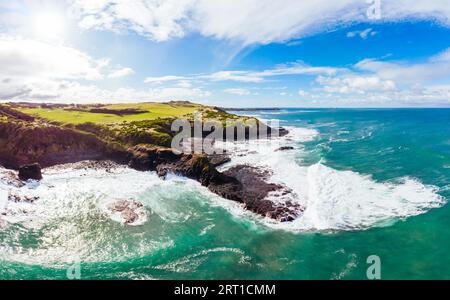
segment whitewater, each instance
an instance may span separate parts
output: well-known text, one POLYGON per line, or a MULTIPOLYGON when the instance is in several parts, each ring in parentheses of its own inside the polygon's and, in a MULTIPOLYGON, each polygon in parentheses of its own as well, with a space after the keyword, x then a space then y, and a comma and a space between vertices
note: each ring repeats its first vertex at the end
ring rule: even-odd
MULTIPOLYGON (((212 239, 234 223, 249 230, 249 235, 281 231, 296 236, 318 233, 337 235, 346 232, 363 232, 375 228, 387 228, 406 220, 444 206, 448 200, 440 192, 441 188, 437 185, 423 183, 421 179, 414 176, 392 176, 383 180, 352 168, 335 167, 322 152, 333 145, 322 141, 332 127, 335 132, 333 139, 327 138, 332 143, 347 143, 347 140, 360 142, 372 137, 363 130, 358 138, 350 137, 352 130, 336 129, 336 124, 324 122, 318 126, 285 126, 289 131, 288 135, 277 139, 241 142, 223 146, 232 149, 230 162, 219 168, 223 171, 237 165, 246 164, 270 171, 269 181, 286 186, 292 190, 291 194, 282 196, 274 194, 269 197, 273 201, 294 201, 302 205, 305 209, 302 215, 292 222, 281 223, 248 212, 238 203, 223 199, 212 193, 195 181, 173 175, 162 181, 154 172, 140 172, 122 166, 108 170, 99 169, 51 168, 44 170, 42 182, 29 182, 23 187, 16 187, 0 181, 1 196, 12 194, 38 198, 32 203, 7 201, 0 206, 0 259, 5 262, 59 268, 78 259, 88 263, 126 262, 141 257, 160 255, 165 251, 179 247, 185 248, 186 236, 180 237, 178 232, 188 232, 192 244, 207 238, 212 239), (104 208, 115 199, 133 199, 143 204, 145 210, 139 222, 130 226, 104 208), (290 147, 283 151, 277 151, 282 147, 290 147)), ((152 270, 160 270, 150 277, 154 278, 162 270, 188 275, 217 255, 237 257, 226 263, 243 265, 252 263, 252 256, 244 245, 233 243, 219 243, 212 248, 202 243, 193 253, 167 260, 162 259, 153 265, 152 270)), ((122 272, 119 277, 136 277, 122 272)), ((140 271, 143 277, 148 279, 149 273, 140 271)), ((0 173, 7 172, 1 168, 0 173)))

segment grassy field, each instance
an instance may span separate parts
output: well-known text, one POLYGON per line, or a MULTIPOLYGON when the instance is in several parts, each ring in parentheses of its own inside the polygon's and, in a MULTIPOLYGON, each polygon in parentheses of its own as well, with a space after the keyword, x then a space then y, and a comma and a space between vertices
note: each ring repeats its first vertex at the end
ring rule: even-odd
POLYGON ((102 108, 112 110, 139 109, 146 112, 126 115, 121 115, 105 113, 94 113, 86 111, 71 111, 64 108, 15 108, 24 113, 48 120, 66 124, 80 124, 90 122, 102 124, 113 123, 120 123, 126 121, 138 121, 169 117, 179 117, 193 113, 201 109, 204 109, 204 106, 193 104, 151 103, 140 103, 136 104, 118 104, 101 106, 95 108, 102 108))
POLYGON ((102 105, 98 104, 84 105, 47 104, 25 103, 11 103, 0 106, 0 122, 20 123, 20 126, 27 126, 35 128, 42 126, 46 128, 51 122, 51 126, 65 130, 74 130, 79 133, 92 135, 107 143, 118 145, 124 148, 139 144, 148 144, 169 147, 176 132, 172 130, 171 124, 176 118, 186 119, 193 123, 197 112, 203 121, 213 121, 222 123, 222 127, 232 126, 237 122, 255 121, 245 125, 254 127, 257 123, 255 118, 235 115, 223 111, 214 107, 182 101, 177 102, 157 103, 142 103, 102 105))

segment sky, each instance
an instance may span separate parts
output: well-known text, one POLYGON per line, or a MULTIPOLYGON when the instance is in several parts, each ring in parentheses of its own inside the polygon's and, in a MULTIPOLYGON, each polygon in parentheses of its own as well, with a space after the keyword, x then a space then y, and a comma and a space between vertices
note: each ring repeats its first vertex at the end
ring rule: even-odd
POLYGON ((69 103, 116 103, 181 100, 225 107, 450 107, 450 6, 447 0, 241 0, 0 0, 0 101, 60 102, 69 103))

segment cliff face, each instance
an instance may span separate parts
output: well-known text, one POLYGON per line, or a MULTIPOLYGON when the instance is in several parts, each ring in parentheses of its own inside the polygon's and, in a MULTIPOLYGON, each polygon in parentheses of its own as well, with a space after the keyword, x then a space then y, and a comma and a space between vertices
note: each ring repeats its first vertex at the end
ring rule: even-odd
POLYGON ((39 162, 41 166, 46 167, 62 163, 67 163, 90 159, 99 159, 104 158, 113 154, 114 150, 99 139, 93 135, 73 130, 51 125, 37 125, 32 123, 20 122, 0 122, 0 164, 7 168, 18 169, 21 165, 39 162))
POLYGON ((169 173, 176 174, 196 180, 206 187, 214 193, 226 199, 236 201, 242 203, 246 209, 263 216, 278 220, 282 222, 291 221, 298 217, 303 212, 303 208, 299 205, 290 201, 285 203, 275 203, 266 199, 271 192, 291 193, 291 191, 280 185, 266 182, 267 175, 256 168, 248 166, 238 166, 223 173, 217 171, 216 166, 213 161, 216 159, 204 155, 190 154, 175 155, 170 148, 153 147, 145 145, 139 145, 128 149, 130 161, 129 165, 135 169, 156 171, 160 177, 164 177, 169 173))
MULTIPOLYGON (((7 168, 16 169, 23 165, 38 163, 43 167, 47 167, 59 164, 77 162, 85 160, 102 160, 109 159, 122 164, 126 164, 135 169, 145 171, 156 171, 159 176, 164 177, 170 172, 196 180, 216 194, 224 198, 242 203, 245 208, 258 214, 282 221, 291 221, 301 214, 302 208, 293 203, 287 202, 283 204, 275 203, 266 199, 271 192, 290 193, 285 187, 267 182, 265 174, 254 168, 246 166, 239 166, 222 173, 217 170, 217 166, 229 160, 227 156, 210 156, 195 154, 175 154, 170 147, 171 138, 174 134, 170 127, 171 123, 170 118, 139 121, 121 124, 117 123, 110 126, 101 125, 92 123, 75 124, 50 124, 45 120, 26 115, 9 107, 0 107, 0 164, 7 168)), ((269 136, 274 133, 272 128, 257 126, 267 130, 269 136)), ((249 138, 250 128, 245 128, 245 139, 249 138)), ((277 133, 284 135, 286 131, 277 129, 277 133)), ((217 112, 221 117, 225 118, 225 113, 217 112)))

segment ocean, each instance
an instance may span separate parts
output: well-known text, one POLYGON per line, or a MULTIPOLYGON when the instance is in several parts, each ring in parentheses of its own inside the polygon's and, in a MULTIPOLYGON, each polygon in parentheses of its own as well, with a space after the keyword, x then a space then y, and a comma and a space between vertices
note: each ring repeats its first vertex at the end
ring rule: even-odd
MULTIPOLYGON (((237 203, 217 197, 195 181, 171 175, 164 181, 153 172, 140 172, 123 167, 109 172, 104 170, 49 169, 44 171, 44 180, 40 183, 28 183, 25 187, 15 188, 0 182, 0 189, 40 198, 34 203, 10 203, 0 209, 3 224, 0 229, 0 279, 67 279, 74 267, 78 268, 80 279, 367 279, 368 257, 376 255, 380 260, 381 279, 450 279, 450 207, 446 205, 450 195, 450 109, 283 109, 271 111, 248 111, 244 113, 265 120, 277 119, 291 133, 277 140, 244 142, 235 145, 231 162, 220 168, 226 169, 244 162, 271 171, 271 181, 285 185, 294 192, 295 198, 305 209, 304 214, 293 222, 281 223, 263 218, 245 210, 237 203), (103 208, 112 198, 133 198, 144 204, 147 216, 139 226, 126 226, 115 220, 103 208), (290 146, 292 150, 274 151, 281 146, 290 146)), ((273 201, 286 201, 274 194, 273 201)))

